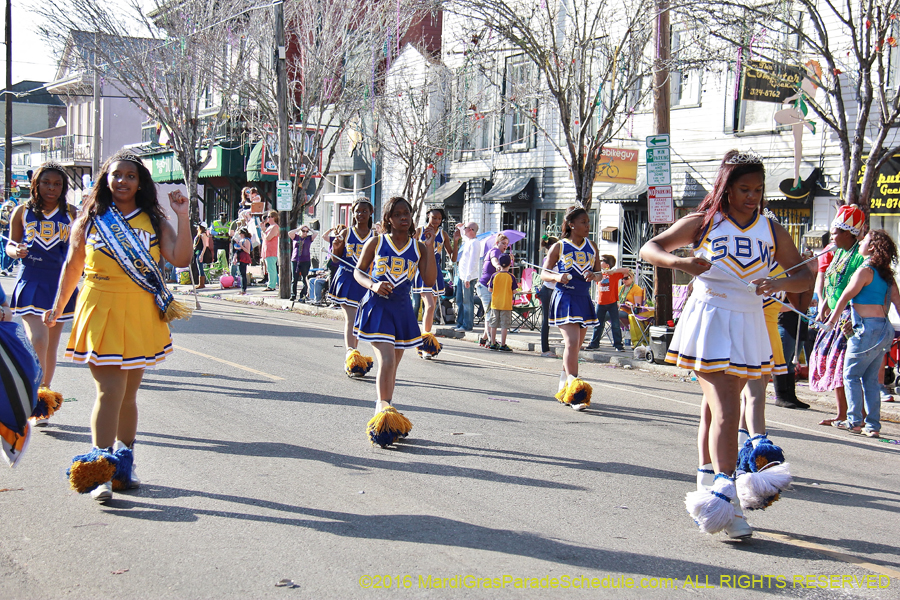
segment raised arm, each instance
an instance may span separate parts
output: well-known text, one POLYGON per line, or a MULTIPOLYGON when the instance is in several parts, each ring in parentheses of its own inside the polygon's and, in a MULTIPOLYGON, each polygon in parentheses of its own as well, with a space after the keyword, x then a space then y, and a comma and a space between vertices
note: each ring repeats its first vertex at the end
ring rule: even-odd
POLYGON ((435 231, 430 227, 425 227, 424 232, 425 238, 423 243, 415 240, 419 247, 420 252, 419 269, 422 279, 426 287, 432 287, 436 281, 437 271, 437 264, 436 264, 434 247, 435 231))
POLYGON ((168 220, 160 220, 160 250, 163 257, 177 267, 185 267, 189 265, 193 255, 193 249, 189 213, 189 200, 179 189, 169 193, 170 205, 177 218, 177 231, 168 220))
MULTIPOLYGON (((812 273, 806 268, 796 269, 786 277, 768 278, 753 281, 757 286, 757 294, 772 295, 781 291, 801 293, 810 290, 814 284, 812 273)), ((775 233, 776 245, 775 260, 787 271, 799 264, 802 259, 789 233, 779 223, 773 223, 773 229, 775 233)))
POLYGON ((10 235, 11 241, 5 246, 5 250, 8 256, 12 258, 22 258, 28 255, 27 245, 24 241, 25 234, 24 229, 24 212, 26 209, 24 205, 20 205, 15 208, 10 218, 10 235))

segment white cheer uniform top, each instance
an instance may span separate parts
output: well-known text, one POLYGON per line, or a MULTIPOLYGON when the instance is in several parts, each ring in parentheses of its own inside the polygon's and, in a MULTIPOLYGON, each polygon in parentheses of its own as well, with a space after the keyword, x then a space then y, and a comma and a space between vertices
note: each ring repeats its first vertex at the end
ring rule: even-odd
POLYGON ((747 284, 756 279, 768 277, 775 264, 776 239, 772 221, 758 212, 752 222, 744 228, 727 216, 717 215, 701 236, 700 242, 694 245, 694 256, 703 258, 729 271, 746 283, 742 283, 715 266, 695 279, 692 296, 703 303, 737 312, 762 311, 763 298, 748 289, 747 284))

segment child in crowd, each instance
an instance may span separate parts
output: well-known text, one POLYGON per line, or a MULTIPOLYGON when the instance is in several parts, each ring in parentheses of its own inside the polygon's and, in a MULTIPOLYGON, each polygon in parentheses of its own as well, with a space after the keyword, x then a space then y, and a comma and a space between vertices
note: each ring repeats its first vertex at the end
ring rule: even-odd
POLYGON ((489 288, 491 292, 491 301, 488 328, 490 339, 490 349, 508 352, 513 350, 506 345, 506 340, 512 317, 513 293, 518 286, 516 279, 510 272, 511 260, 509 255, 503 254, 498 259, 500 268, 492 277, 489 283, 489 288), (499 344, 495 341, 498 326, 501 331, 501 340, 499 344))
POLYGON ((621 326, 619 322, 619 304, 618 300, 620 283, 629 272, 627 268, 615 268, 616 258, 609 254, 601 256, 600 265, 602 272, 602 277, 598 282, 597 311, 598 324, 594 329, 590 342, 586 349, 597 349, 608 318, 615 351, 624 352, 621 326))

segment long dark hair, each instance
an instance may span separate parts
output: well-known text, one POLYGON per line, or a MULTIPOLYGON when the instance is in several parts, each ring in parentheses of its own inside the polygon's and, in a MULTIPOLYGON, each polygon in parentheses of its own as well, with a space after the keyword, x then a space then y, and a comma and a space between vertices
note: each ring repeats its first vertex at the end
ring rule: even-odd
MULTIPOLYGON (((717 213, 726 214, 730 208, 727 190, 738 178, 751 173, 761 173, 765 179, 765 169, 759 157, 752 153, 743 153, 736 150, 730 150, 725 155, 720 166, 712 188, 695 212, 704 214, 702 229, 705 230, 713 220, 717 213)), ((760 206, 760 210, 765 207, 765 199, 764 194, 760 206)))
POLYGON ((869 231, 870 240, 869 245, 870 255, 867 259, 868 264, 889 284, 894 280, 894 273, 891 267, 898 261, 898 253, 897 246, 886 231, 882 229, 878 229, 869 231))
POLYGON ((113 204, 112 194, 109 188, 108 177, 112 165, 121 161, 127 161, 136 165, 139 177, 139 183, 135 198, 137 207, 146 212, 150 219, 154 231, 159 237, 161 222, 168 219, 161 207, 158 200, 156 186, 149 171, 138 156, 131 152, 124 150, 120 150, 108 159, 101 168, 90 194, 83 204, 82 209, 85 218, 91 218, 95 216, 104 214, 113 204))
POLYGON ((581 214, 587 214, 587 210, 582 206, 575 205, 569 208, 564 216, 564 220, 562 236, 564 238, 569 238, 574 220, 581 216, 581 214))
POLYGON ((415 235, 415 229, 412 218, 413 209, 409 201, 402 197, 396 196, 390 198, 383 208, 382 228, 385 233, 390 234, 391 232, 390 218, 393 211, 397 204, 404 203, 409 207, 411 217, 410 220, 410 227, 408 233, 411 237, 415 235))
POLYGON ((37 213, 43 210, 43 200, 40 195, 39 188, 41 177, 48 172, 57 172, 61 176, 63 184, 61 192, 57 202, 57 207, 63 211, 67 210, 68 177, 62 167, 54 163, 47 162, 40 165, 34 173, 32 177, 30 196, 26 206, 34 212, 37 213))

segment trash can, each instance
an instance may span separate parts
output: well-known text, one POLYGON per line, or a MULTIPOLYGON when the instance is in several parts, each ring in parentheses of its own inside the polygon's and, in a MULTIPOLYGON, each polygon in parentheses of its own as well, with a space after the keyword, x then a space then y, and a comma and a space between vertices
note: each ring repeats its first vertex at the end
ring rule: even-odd
POLYGON ((650 352, 653 354, 651 359, 648 355, 648 359, 658 364, 665 364, 665 358, 673 336, 674 328, 663 326, 652 326, 649 328, 650 338, 650 352))

